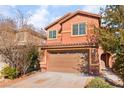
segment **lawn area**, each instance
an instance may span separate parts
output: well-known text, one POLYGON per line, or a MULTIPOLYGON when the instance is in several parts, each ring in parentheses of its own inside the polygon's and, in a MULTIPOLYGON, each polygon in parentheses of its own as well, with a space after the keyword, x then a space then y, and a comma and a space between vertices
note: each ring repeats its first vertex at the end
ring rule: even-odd
POLYGON ((98 77, 96 77, 90 81, 85 87, 86 88, 115 88, 107 82, 102 78, 98 77))

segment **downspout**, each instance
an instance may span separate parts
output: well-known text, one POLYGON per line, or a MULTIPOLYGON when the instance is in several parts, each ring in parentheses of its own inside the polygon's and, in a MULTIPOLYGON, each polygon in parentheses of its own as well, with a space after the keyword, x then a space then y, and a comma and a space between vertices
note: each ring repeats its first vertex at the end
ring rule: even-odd
MULTIPOLYGON (((60 29, 59 33, 61 33, 62 29, 62 24, 60 24, 60 29)), ((62 33, 61 35, 61 43, 62 41, 62 33)))

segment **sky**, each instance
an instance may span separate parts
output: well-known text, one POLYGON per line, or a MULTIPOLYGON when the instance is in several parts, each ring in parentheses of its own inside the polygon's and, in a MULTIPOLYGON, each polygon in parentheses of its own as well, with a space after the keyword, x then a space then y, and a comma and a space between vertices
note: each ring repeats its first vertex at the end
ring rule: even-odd
POLYGON ((0 5, 0 15, 7 16, 5 17, 10 17, 14 18, 16 15, 17 9, 21 11, 24 15, 30 15, 28 22, 29 24, 33 24, 37 29, 43 28, 52 22, 61 17, 67 13, 69 12, 73 12, 77 10, 81 10, 89 12, 98 14, 101 6, 102 7, 104 8, 106 6, 94 5, 45 5, 47 6, 40 5, 42 6, 38 5, 0 5))

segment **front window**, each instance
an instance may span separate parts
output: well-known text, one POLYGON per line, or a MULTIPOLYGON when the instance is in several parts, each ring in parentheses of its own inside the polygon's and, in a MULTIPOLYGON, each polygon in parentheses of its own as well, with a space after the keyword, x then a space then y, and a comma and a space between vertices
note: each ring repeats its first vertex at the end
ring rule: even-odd
POLYGON ((23 32, 21 32, 17 34, 17 40, 20 41, 24 41, 25 39, 25 33, 23 32))
POLYGON ((52 30, 54 31, 49 31, 49 38, 51 39, 52 38, 56 38, 56 32, 57 34, 56 30, 52 30))
POLYGON ((72 35, 81 35, 86 34, 86 24, 84 23, 80 23, 78 24, 73 24, 73 27, 72 32, 73 30, 72 35))

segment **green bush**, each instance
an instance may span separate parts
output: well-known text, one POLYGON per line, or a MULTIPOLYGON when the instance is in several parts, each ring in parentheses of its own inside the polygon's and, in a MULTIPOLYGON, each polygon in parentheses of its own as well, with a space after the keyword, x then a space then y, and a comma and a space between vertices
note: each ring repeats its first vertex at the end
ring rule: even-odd
POLYGON ((18 71, 14 68, 8 66, 6 67, 1 70, 1 74, 6 78, 11 79, 15 79, 17 77, 18 73, 18 71))
MULTIPOLYGON (((117 74, 122 79, 123 83, 124 84, 124 49, 121 49, 121 51, 123 51, 123 53, 120 53, 120 54, 116 55, 116 60, 115 60, 115 63, 113 64, 113 70, 115 72, 115 74, 117 74)), ((124 86, 124 85, 123 85, 124 86)))
POLYGON ((105 81, 104 79, 97 77, 95 78, 93 80, 92 79, 90 83, 89 81, 89 84, 85 87, 88 88, 112 88, 112 86, 106 82, 105 81))
POLYGON ((33 46, 30 52, 29 52, 27 61, 31 62, 30 63, 30 65, 28 69, 27 68, 27 72, 31 72, 37 70, 41 69, 40 68, 40 64, 39 63, 40 61, 38 59, 39 54, 38 49, 37 47, 33 46))

